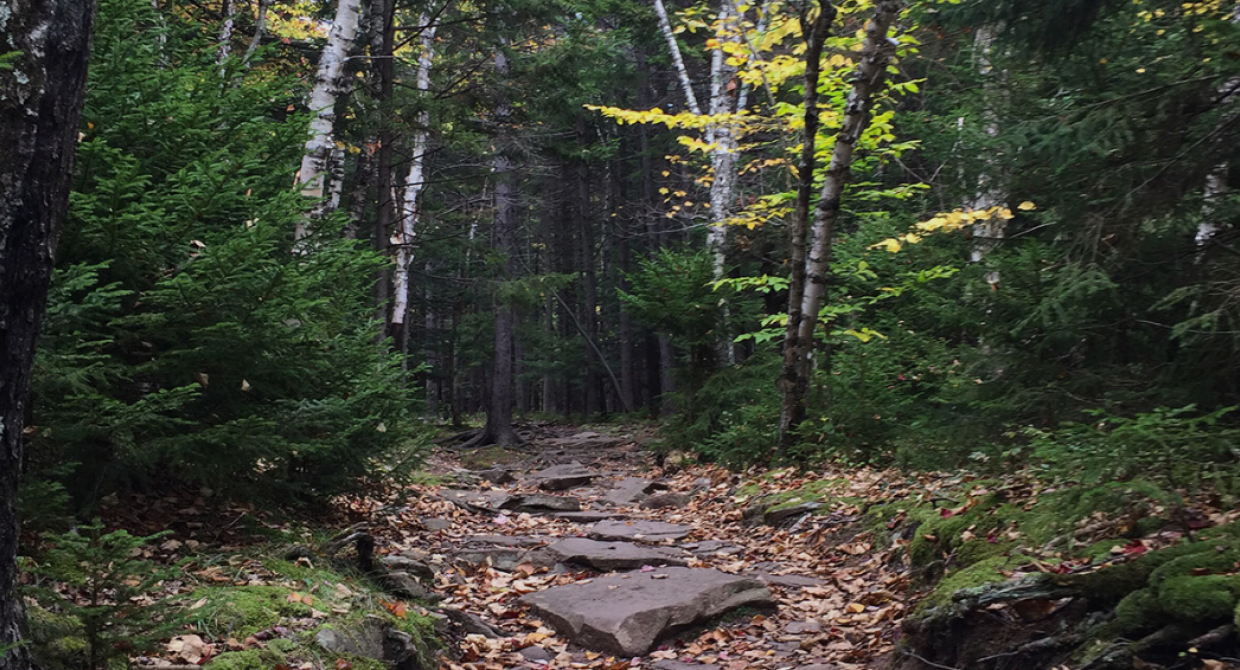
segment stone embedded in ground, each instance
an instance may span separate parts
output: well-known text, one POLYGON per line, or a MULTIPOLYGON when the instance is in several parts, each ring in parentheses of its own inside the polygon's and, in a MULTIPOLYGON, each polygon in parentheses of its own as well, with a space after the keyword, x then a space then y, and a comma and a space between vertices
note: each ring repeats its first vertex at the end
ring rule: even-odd
POLYGON ((792 635, 800 635, 812 633, 818 633, 822 631, 822 624, 816 620, 809 620, 805 621, 797 621, 791 622, 785 626, 785 632, 792 635))
POLYGON ((570 521, 578 523, 592 523, 607 520, 614 520, 627 518, 626 514, 615 512, 602 510, 585 510, 587 511, 566 512, 554 513, 550 515, 556 518, 570 521))
POLYGON ((703 540, 705 541, 686 543, 680 546, 698 556, 705 556, 719 554, 730 556, 744 551, 743 547, 725 541, 715 540, 703 540))
POLYGON ((439 492, 440 497, 467 510, 477 512, 482 511, 489 512, 498 511, 514 497, 512 495, 499 491, 477 491, 446 489, 439 492))
POLYGON ((452 522, 446 519, 430 517, 424 517, 420 519, 421 524, 429 531, 435 532, 439 531, 446 530, 452 526, 452 522))
POLYGON ((382 620, 372 616, 354 624, 347 625, 337 628, 322 628, 316 633, 315 640, 324 649, 336 655, 348 654, 383 661, 396 670, 414 670, 420 667, 417 643, 410 634, 394 629, 382 620))
POLYGON ((496 467, 483 470, 474 471, 473 474, 483 480, 497 485, 501 485, 516 482, 515 478, 509 470, 496 467))
POLYGON ((591 538, 603 540, 638 541, 654 543, 661 543, 668 540, 676 541, 688 535, 692 528, 688 526, 656 521, 646 521, 642 520, 626 521, 600 521, 589 528, 588 534, 591 538))
POLYGON ((677 660, 664 659, 655 662, 650 666, 654 670, 720 670, 720 666, 716 664, 685 662, 677 660))
POLYGON ((428 583, 433 583, 435 579, 435 571, 425 562, 413 557, 401 554, 385 556, 380 559, 385 568, 391 571, 408 573, 419 580, 428 583))
POLYGON ((763 512, 763 523, 772 526, 779 526, 799 518, 806 514, 810 514, 822 507, 821 503, 813 502, 805 502, 787 506, 778 506, 769 508, 763 512))
POLYGON ((603 542, 582 538, 568 538, 547 546, 546 550, 556 557, 558 562, 569 563, 588 566, 603 571, 627 570, 661 565, 685 566, 686 562, 679 552, 661 548, 644 546, 623 542, 603 542))
POLYGON ((603 501, 613 504, 622 506, 634 504, 644 500, 649 494, 668 488, 664 484, 643 478, 627 477, 615 484, 613 488, 602 497, 603 501))
POLYGON ((529 475, 527 479, 535 484, 541 489, 553 491, 560 491, 586 485, 597 477, 597 473, 577 463, 557 465, 529 475))
POLYGON ((642 507, 650 509, 679 508, 685 507, 692 499, 690 495, 679 492, 663 492, 650 495, 642 503, 642 507))
POLYGON ((472 536, 466 539, 466 544, 477 545, 484 545, 514 547, 534 547, 543 545, 547 542, 547 538, 541 537, 508 535, 491 534, 487 535, 478 535, 472 536))
POLYGON ((625 441, 625 437, 606 435, 592 431, 582 431, 573 435, 543 440, 545 445, 557 448, 576 448, 588 446, 597 446, 602 447, 619 445, 625 441))
POLYGON ((501 509, 535 513, 542 512, 568 512, 579 511, 582 505, 580 500, 574 497, 549 495, 545 494, 528 494, 514 497, 503 505, 501 509))
POLYGON ((691 626, 711 619, 743 606, 774 606, 768 587, 755 580, 710 569, 671 567, 651 572, 635 572, 595 579, 588 582, 564 585, 524 596, 521 601, 560 633, 575 643, 595 651, 625 656, 639 656, 650 650, 660 639, 691 626))
POLYGON ((822 586, 825 582, 818 578, 806 575, 790 574, 773 574, 765 572, 759 572, 751 576, 769 585, 791 589, 798 589, 802 588, 822 586))

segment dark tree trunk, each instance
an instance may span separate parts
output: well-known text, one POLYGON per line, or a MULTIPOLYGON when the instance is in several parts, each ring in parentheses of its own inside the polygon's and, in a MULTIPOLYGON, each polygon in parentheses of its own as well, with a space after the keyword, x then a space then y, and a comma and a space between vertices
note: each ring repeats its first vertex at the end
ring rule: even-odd
POLYGON ((593 223, 591 219, 591 200, 588 167, 584 160, 579 162, 577 170, 577 179, 579 210, 578 226, 581 231, 580 241, 580 270, 583 281, 581 323, 585 331, 584 353, 587 363, 585 371, 585 413, 590 416, 602 413, 602 387, 600 373, 601 364, 593 345, 598 342, 598 310, 593 223))
MULTIPOLYGON (((513 429, 513 393, 515 309, 510 299, 497 295, 494 318, 494 352, 487 421, 483 430, 463 446, 472 447, 493 444, 508 446, 523 442, 513 429)), ((509 125, 510 107, 506 94, 500 93, 497 97, 495 108, 496 136, 493 169, 496 181, 494 222, 492 236, 492 247, 504 257, 503 279, 512 280, 519 275, 517 180, 515 161, 510 154, 514 149, 509 125)), ((502 46, 495 53, 495 72, 502 81, 507 79, 510 69, 506 51, 502 46)))
MULTIPOLYGON (((818 108, 818 85, 821 69, 821 55, 837 10, 828 2, 823 2, 815 20, 810 22, 808 0, 801 10, 802 33, 806 41, 806 70, 804 76, 804 126, 802 150, 798 167, 798 189, 794 215, 790 231, 790 279, 788 295, 788 314, 783 355, 784 361, 779 387, 785 396, 794 395, 803 400, 809 379, 800 374, 803 369, 796 357, 801 355, 798 336, 802 320, 801 305, 804 294, 806 271, 807 236, 813 187, 813 174, 815 167, 815 148, 820 120, 818 108)), ((805 408, 802 402, 784 402, 780 418, 779 431, 781 445, 788 446, 795 438, 794 431, 804 419, 805 408)))
MULTIPOLYGON (((387 253, 395 210, 393 194, 393 145, 394 133, 384 111, 392 100, 394 89, 393 51, 395 22, 394 18, 395 0, 372 0, 370 4, 371 54, 371 66, 374 72, 373 95, 380 110, 380 127, 378 131, 378 148, 376 154, 376 209, 374 241, 376 252, 387 253)), ((386 336, 392 338, 394 347, 404 355, 407 338, 403 328, 393 329, 390 316, 390 270, 385 269, 380 271, 376 289, 378 308, 384 320, 386 336)))
MULTIPOLYGON (((5 33, 9 42, 0 48, 20 52, 9 71, 0 71, 0 142, 5 158, 0 164, 0 649, 23 640, 24 611, 17 587, 17 554, 20 535, 17 511, 17 488, 22 465, 24 420, 27 410, 31 369, 52 273, 56 235, 66 215, 88 61, 94 0, 26 0, 10 3, 5 33)), ((28 648, 20 647, 0 655, 0 670, 26 670, 32 666, 28 648)))

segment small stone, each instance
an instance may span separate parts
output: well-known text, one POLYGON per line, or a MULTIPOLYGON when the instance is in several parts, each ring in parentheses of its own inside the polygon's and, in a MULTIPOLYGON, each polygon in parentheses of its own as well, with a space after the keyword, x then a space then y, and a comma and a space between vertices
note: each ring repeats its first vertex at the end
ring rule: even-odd
POLYGON ((503 485, 517 481, 510 471, 502 468, 491 468, 477 471, 473 473, 482 480, 498 485, 503 485))
POLYGON ((805 634, 818 633, 822 631, 822 626, 820 622, 815 620, 809 620, 807 621, 797 621, 789 623, 785 628, 785 632, 792 635, 800 635, 805 634))
POLYGON ((527 478, 543 490, 554 491, 560 491, 583 486, 591 482, 598 474, 577 463, 553 466, 531 475, 527 478))
POLYGON ((433 532, 437 532, 449 529, 452 525, 452 522, 448 520, 439 518, 428 517, 420 519, 421 524, 429 531, 433 532))
POLYGON ((688 494, 677 492, 664 492, 651 495, 642 502, 642 507, 650 509, 677 508, 682 508, 688 505, 692 498, 688 494))
POLYGON ((538 646, 530 646, 520 650, 520 653, 526 660, 538 662, 550 662, 556 656, 542 647, 538 646))
POLYGON ((815 502, 804 502, 799 504, 782 507, 778 506, 765 510, 762 517, 765 524, 772 526, 779 526, 790 520, 799 518, 806 514, 810 514, 823 506, 819 503, 815 502))

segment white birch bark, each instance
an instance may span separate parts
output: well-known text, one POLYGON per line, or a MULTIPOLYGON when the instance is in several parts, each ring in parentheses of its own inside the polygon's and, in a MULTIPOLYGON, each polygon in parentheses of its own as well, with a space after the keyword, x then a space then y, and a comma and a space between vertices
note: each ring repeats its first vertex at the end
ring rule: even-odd
MULTIPOLYGON (((340 92, 345 89, 344 66, 357 34, 360 15, 360 0, 338 0, 337 11, 322 54, 308 106, 316 114, 310 125, 312 137, 306 142, 298 181, 303 195, 321 201, 325 193, 325 171, 334 143, 335 106, 340 92)), ((304 239, 309 233, 308 224, 313 215, 299 222, 295 231, 295 240, 304 239)))
POLYGON ((671 57, 686 99, 687 105, 692 113, 698 116, 702 113, 689 77, 664 4, 662 0, 654 0, 654 7, 659 20, 660 29, 668 46, 671 57))
POLYGON ((267 16, 272 0, 259 0, 255 22, 255 30, 252 38, 243 57, 243 66, 247 67, 261 44, 262 39, 265 35, 266 29, 266 22, 267 16))
MULTIPOLYGON (((397 229, 391 240, 392 246, 396 249, 395 268, 393 274, 393 304, 390 323, 404 328, 409 302, 409 270, 414 259, 413 244, 420 215, 419 206, 419 196, 423 189, 425 180, 424 170, 428 141, 429 113, 424 109, 418 113, 416 123, 417 127, 412 137, 410 167, 405 183, 403 199, 399 208, 397 229)), ((421 37, 421 53, 419 57, 415 87, 422 93, 429 91, 436 26, 428 25, 431 18, 423 13, 418 24, 426 26, 421 37)))
MULTIPOLYGON (((1230 164, 1222 161, 1207 175, 1203 193, 1202 221, 1198 225, 1195 241, 1199 248, 1205 245, 1223 228, 1217 218, 1217 204, 1226 196, 1230 164)), ((1223 84, 1218 91, 1222 98, 1220 104, 1229 107, 1235 104, 1240 94, 1240 77, 1233 77, 1223 84)), ((1230 20, 1234 23, 1240 22, 1240 3, 1233 8, 1230 20)), ((1229 109, 1229 117, 1236 112, 1229 109)), ((1198 255, 1197 262, 1201 262, 1202 256, 1198 255)))
MULTIPOLYGON (((996 76, 992 59, 996 31, 993 26, 982 25, 974 33, 974 51, 978 73, 983 82, 983 96, 989 100, 993 96, 1001 95, 1000 88, 995 85, 996 76)), ((969 260, 974 263, 982 263, 1006 235, 1007 221, 1001 217, 994 217, 972 225, 972 247, 969 260)), ((982 161, 982 169, 978 177, 977 192, 966 204, 969 209, 980 210, 1002 205, 1008 197, 992 182, 996 164, 993 158, 985 156, 982 161)), ((997 137, 1000 131, 997 115, 989 105, 983 112, 985 134, 990 137, 997 137)), ((986 272, 985 279, 992 288, 997 288, 1000 280, 999 270, 991 269, 986 272)))
POLYGON ((895 41, 888 39, 888 34, 902 6, 901 0, 878 0, 874 18, 867 27, 861 58, 846 106, 844 120, 835 142, 811 228, 812 245, 806 263, 806 283, 801 311, 802 317, 798 334, 799 362, 807 374, 809 366, 809 355, 819 321, 818 315, 826 289, 835 230, 844 190, 851 169, 855 148, 870 120, 874 94, 882 84, 886 68, 895 49, 895 41))
POLYGON ((223 16, 223 20, 220 31, 218 51, 217 52, 217 64, 223 65, 231 53, 231 42, 233 35, 235 24, 235 7, 234 0, 224 0, 221 9, 223 16))

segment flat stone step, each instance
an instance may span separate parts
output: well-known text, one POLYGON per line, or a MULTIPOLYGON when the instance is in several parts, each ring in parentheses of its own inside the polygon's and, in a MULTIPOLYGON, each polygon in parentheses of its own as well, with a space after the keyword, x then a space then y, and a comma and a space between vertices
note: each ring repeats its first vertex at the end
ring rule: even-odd
POLYGON ((631 657, 645 654, 660 640, 682 629, 718 616, 742 606, 774 606, 768 587, 753 579, 709 569, 671 567, 653 572, 635 572, 561 586, 526 595, 521 599, 533 612, 574 643, 599 652, 631 657))
POLYGON ((524 480, 544 490, 553 491, 567 490, 588 484, 598 476, 596 472, 576 463, 553 466, 538 472, 528 475, 524 480))
POLYGON ((477 491, 453 489, 444 489, 439 492, 439 496, 467 510, 475 512, 482 511, 498 511, 513 500, 515 496, 499 491, 477 491))
POLYGON ((656 521, 635 520, 631 521, 610 520, 597 523, 590 527, 588 531, 589 537, 602 540, 637 541, 653 543, 660 543, 670 540, 679 540, 687 536, 693 529, 689 526, 656 521))
POLYGON ((580 523, 592 523, 609 520, 622 520, 627 518, 626 514, 603 510, 584 510, 586 511, 566 512, 560 512, 551 514, 552 517, 580 523))
POLYGON ((609 491, 603 495, 602 500, 608 503, 620 506, 633 505, 646 499, 649 495, 658 491, 667 489, 666 485, 649 479, 633 477, 626 477, 620 481, 609 491))
POLYGON ((513 497, 502 505, 502 509, 535 513, 550 512, 571 512, 580 510, 582 506, 581 501, 577 498, 569 496, 560 496, 545 494, 527 494, 513 497))
POLYGON ((582 538, 568 538, 550 545, 545 549, 557 558, 559 562, 583 565, 603 571, 631 570, 648 566, 670 565, 675 566, 685 566, 687 562, 681 553, 667 549, 645 546, 624 542, 603 542, 582 538))

